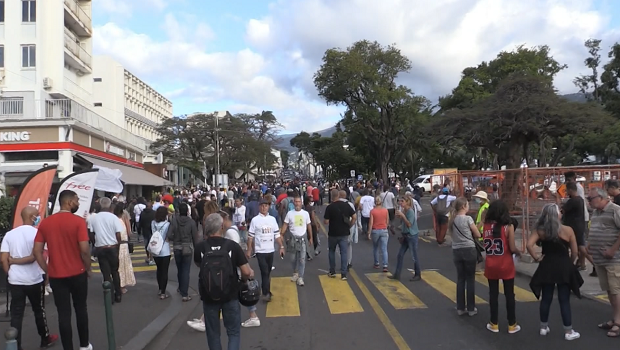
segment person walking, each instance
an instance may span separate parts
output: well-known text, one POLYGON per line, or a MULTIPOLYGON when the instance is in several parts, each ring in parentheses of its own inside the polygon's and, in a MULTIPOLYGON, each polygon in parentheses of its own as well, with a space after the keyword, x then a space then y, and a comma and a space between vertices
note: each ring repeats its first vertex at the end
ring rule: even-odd
MULTIPOLYGON (((339 191, 333 188, 330 192, 331 202, 325 210, 324 217, 324 221, 328 226, 328 230, 329 270, 328 275, 331 279, 336 277, 335 270, 335 254, 337 246, 340 250, 341 262, 341 280, 347 280, 348 265, 348 261, 347 257, 350 232, 350 227, 356 223, 356 214, 354 209, 346 202, 339 200, 339 191)), ((370 215, 370 209, 367 214, 370 215)))
POLYGON ((466 314, 473 316, 477 314, 477 309, 475 305, 475 275, 478 255, 475 240, 479 239, 481 235, 472 217, 467 214, 469 210, 469 203, 466 197, 460 197, 455 200, 453 205, 454 211, 451 215, 448 227, 452 240, 453 259, 457 272, 456 296, 457 298, 457 314, 460 316, 466 314))
POLYGON ((490 321, 486 327, 490 332, 499 333, 498 318, 499 280, 503 280, 504 292, 506 304, 508 323, 508 333, 513 334, 519 332, 522 328, 517 324, 515 307, 514 280, 516 274, 513 255, 520 256, 520 253, 516 247, 514 237, 514 228, 507 205, 504 201, 499 200, 491 203, 485 218, 483 237, 483 241, 486 253, 485 266, 485 270, 484 274, 488 281, 489 287, 490 321))
POLYGON ((23 225, 17 227, 6 233, 2 240, 0 251, 0 259, 4 271, 7 276, 11 298, 10 307, 11 320, 9 324, 17 330, 17 343, 18 349, 22 349, 22 324, 27 299, 29 301, 34 314, 37 331, 41 338, 40 347, 45 348, 54 344, 58 340, 58 335, 50 334, 46 319, 44 295, 45 291, 45 278, 32 253, 37 232, 36 227, 41 220, 37 209, 30 206, 22 208, 21 215, 23 225))
MULTIPOLYGON (((289 211, 285 217, 281 232, 286 232, 289 228, 292 235, 290 244, 292 252, 292 261, 293 275, 290 281, 297 283, 298 286, 304 286, 304 274, 306 262, 306 256, 308 244, 308 234, 312 230, 310 217, 307 211, 302 208, 302 198, 298 196, 294 198, 294 202, 295 210, 289 211)), ((311 234, 309 245, 313 245, 311 234)))
POLYGON ((74 214, 80 207, 78 194, 69 190, 63 190, 59 195, 60 211, 48 217, 39 224, 33 250, 33 254, 42 270, 49 276, 50 285, 53 290, 53 297, 57 309, 60 338, 64 350, 73 350, 72 314, 71 304, 75 310, 80 350, 92 350, 93 348, 89 341, 89 326, 87 306, 88 285, 91 269, 89 239, 86 222, 83 218, 74 214), (46 243, 49 257, 49 266, 43 253, 46 243))
POLYGON ((128 232, 130 232, 131 226, 125 216, 122 203, 118 203, 112 207, 114 207, 113 212, 121 222, 124 228, 120 233, 119 260, 119 274, 121 287, 121 291, 123 294, 127 293, 127 286, 135 286, 136 281, 130 254, 129 249, 129 239, 128 232))
POLYGON ((242 249, 236 242, 223 237, 224 231, 224 220, 220 214, 214 213, 205 218, 204 225, 205 239, 196 245, 194 253, 194 262, 200 268, 199 291, 203 305, 205 327, 208 346, 210 350, 222 350, 220 320, 220 312, 228 338, 227 350, 239 350, 241 339, 240 335, 241 325, 240 304, 238 300, 240 279, 252 279, 254 274, 242 249), (227 279, 218 279, 213 277, 222 275, 230 277, 227 279))
POLYGON ((542 296, 540 304, 540 335, 544 336, 550 333, 548 322, 550 310, 556 285, 558 292, 558 300, 564 328, 564 339, 569 340, 579 339, 580 334, 573 329, 570 301, 571 288, 579 298, 581 297, 579 289, 584 282, 574 264, 579 256, 577 239, 571 227, 560 224, 561 215, 558 205, 551 203, 544 206, 540 216, 536 223, 535 228, 530 234, 527 244, 527 251, 539 265, 531 279, 530 286, 538 299, 542 296), (540 242, 543 254, 537 253, 534 247, 540 242))
POLYGON ((163 242, 160 252, 151 252, 156 265, 156 277, 158 285, 158 292, 161 301, 170 297, 166 290, 168 281, 168 274, 171 257, 170 248, 167 238, 170 224, 167 220, 169 211, 169 208, 165 206, 161 206, 156 210, 155 219, 152 223, 151 229, 154 234, 158 232, 163 241, 163 242))
POLYGON ((191 262, 193 258, 193 252, 195 243, 197 239, 197 228, 192 218, 188 216, 189 211, 189 207, 185 202, 178 205, 179 213, 173 216, 171 225, 168 234, 168 240, 173 243, 174 257, 177 269, 177 278, 179 285, 179 291, 182 297, 184 303, 193 299, 189 295, 189 286, 191 262))
POLYGON ((400 201, 401 210, 396 211, 396 218, 399 218, 402 222, 402 235, 399 239, 400 243, 400 249, 397 258, 397 265, 394 274, 388 278, 399 280, 401 275, 404 257, 408 249, 411 250, 412 258, 414 262, 414 268, 415 274, 409 281, 417 281, 421 280, 421 271, 418 254, 419 231, 417 221, 417 215, 413 206, 413 199, 408 196, 404 196, 400 201))
POLYGON ((381 249, 382 255, 382 263, 383 272, 388 272, 388 255, 387 246, 389 238, 388 229, 390 225, 390 217, 389 210, 383 207, 382 198, 383 196, 375 196, 375 207, 370 212, 370 219, 368 227, 368 240, 372 239, 373 245, 374 267, 376 269, 382 268, 379 261, 379 249, 381 249))

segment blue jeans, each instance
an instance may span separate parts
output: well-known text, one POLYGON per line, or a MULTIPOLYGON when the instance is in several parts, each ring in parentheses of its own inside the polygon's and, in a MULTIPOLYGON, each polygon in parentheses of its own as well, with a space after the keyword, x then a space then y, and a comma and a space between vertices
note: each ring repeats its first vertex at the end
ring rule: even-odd
POLYGON ((347 259, 348 247, 349 241, 348 243, 349 235, 345 236, 328 236, 328 247, 329 251, 328 255, 329 259, 329 272, 333 274, 335 273, 335 255, 336 247, 339 247, 340 251, 341 259, 341 274, 346 275, 348 269, 347 264, 348 260, 347 259))
POLYGON ((182 297, 188 297, 188 290, 189 286, 190 274, 191 263, 193 259, 192 255, 183 256, 182 251, 175 249, 174 252, 174 259, 176 264, 177 270, 177 278, 178 280, 180 293, 182 297))
POLYGON ((306 260, 307 246, 307 242, 305 238, 304 238, 299 245, 300 251, 295 251, 291 254, 292 258, 292 264, 293 272, 297 272, 300 278, 303 278, 305 270, 306 260))
POLYGON ((220 311, 221 309, 224 326, 226 330, 228 338, 228 350, 240 350, 240 336, 241 324, 240 305, 236 297, 230 301, 222 303, 207 303, 203 302, 203 308, 207 341, 209 350, 222 350, 220 323, 220 311))
POLYGON ((376 230, 372 230, 373 251, 374 259, 374 265, 379 267, 379 247, 382 253, 383 259, 383 267, 388 267, 388 255, 387 246, 389 238, 388 231, 387 229, 380 229, 376 230))
MULTIPOLYGON (((568 284, 557 284, 558 294, 558 300, 560 307, 560 311, 563 322, 564 329, 568 330, 572 329, 572 319, 570 303, 570 288, 568 284)), ((543 284, 541 293, 540 312, 541 328, 547 326, 548 322, 549 314, 555 290, 555 284, 543 284)))
POLYGON ((418 256, 418 235, 408 235, 407 233, 406 237, 401 244, 397 259, 397 264, 396 269, 394 273, 394 278, 400 278, 403 262, 404 257, 407 250, 411 250, 412 257, 414 264, 415 276, 421 276, 421 273, 418 256))

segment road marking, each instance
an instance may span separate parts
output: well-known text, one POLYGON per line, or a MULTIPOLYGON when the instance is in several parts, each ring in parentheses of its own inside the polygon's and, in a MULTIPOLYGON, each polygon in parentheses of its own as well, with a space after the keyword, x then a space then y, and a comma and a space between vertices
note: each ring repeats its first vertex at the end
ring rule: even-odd
POLYGON ((326 275, 320 275, 319 278, 328 306, 330 310, 331 314, 337 314, 358 313, 364 311, 361 305, 347 282, 336 278, 331 278, 326 275))
POLYGON ((375 286, 396 310, 425 308, 427 307, 423 302, 398 280, 392 280, 388 278, 388 274, 384 273, 367 273, 365 275, 375 286))
POLYGON ((428 239, 421 237, 418 238, 427 243, 430 243, 430 239, 429 241, 428 239))
MULTIPOLYGON (((514 289, 515 297, 516 301, 523 302, 537 302, 538 300, 533 293, 517 286, 515 286, 514 289)), ((475 274, 475 280, 480 283, 488 287, 488 280, 482 275, 475 274)), ((499 283, 499 287, 500 293, 504 294, 504 290, 503 283, 499 283)))
MULTIPOLYGON (((155 266, 134 266, 133 269, 134 272, 141 272, 152 271, 156 271, 157 267, 155 266)), ((94 269, 94 267, 92 270, 93 273, 100 273, 102 272, 98 269, 94 269)), ((99 267, 93 263, 92 266, 95 267, 95 266, 99 267)))
POLYGON ((330 272, 327 270, 322 269, 318 269, 319 272, 322 272, 327 274, 328 273, 330 272))
POLYGON ((398 331, 385 312, 381 307, 378 302, 371 293, 367 287, 366 287, 353 269, 350 269, 349 271, 352 278, 358 286, 368 301, 371 307, 393 340, 399 350, 411 350, 411 349, 400 333, 398 331))
POLYGON ((606 294, 599 294, 601 295, 596 295, 596 297, 595 298, 601 301, 606 303, 610 303, 609 300, 608 295, 606 294))
MULTIPOLYGON (((445 277, 436 271, 429 271, 425 270, 422 274, 422 280, 451 300, 456 304, 456 283, 445 277)), ((483 304, 488 303, 480 297, 476 296, 476 304, 483 304)))
POLYGON ((270 288, 274 296, 271 302, 267 303, 266 317, 291 317, 300 316, 300 311, 297 287, 295 283, 290 280, 290 277, 271 277, 271 286, 270 288))
MULTIPOLYGON (((132 264, 139 263, 145 263, 145 259, 141 258, 133 258, 133 255, 131 260, 132 262, 132 264)), ((91 262, 91 266, 99 266, 98 262, 91 262)))

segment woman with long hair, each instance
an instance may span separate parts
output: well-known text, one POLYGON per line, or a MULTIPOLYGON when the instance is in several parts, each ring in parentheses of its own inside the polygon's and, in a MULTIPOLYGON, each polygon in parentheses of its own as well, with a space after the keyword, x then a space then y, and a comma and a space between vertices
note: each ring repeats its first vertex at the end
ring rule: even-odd
POLYGON ((520 253, 516 247, 514 237, 514 228, 508 207, 501 199, 490 204, 485 219, 483 227, 483 242, 486 253, 485 266, 485 270, 484 274, 488 281, 489 287, 490 321, 486 326, 488 330, 495 333, 499 332, 498 317, 499 280, 503 281, 507 312, 508 324, 508 333, 513 334, 519 332, 521 328, 516 321, 516 307, 514 289, 515 268, 513 254, 520 256, 520 253))
POLYGON ((155 220, 152 222, 151 227, 153 233, 159 232, 163 240, 163 245, 158 255, 152 254, 154 260, 157 268, 156 272, 159 294, 161 300, 168 298, 170 296, 166 291, 168 280, 168 273, 171 257, 170 246, 167 237, 168 230, 170 226, 168 219, 169 208, 165 206, 160 206, 156 211, 155 216, 155 220))
POLYGON ((449 222, 447 231, 451 232, 453 255, 453 260, 456 267, 457 273, 456 295, 457 301, 457 314, 460 316, 466 314, 473 316, 477 314, 477 309, 475 306, 475 276, 477 261, 477 253, 475 241, 481 237, 481 235, 472 217, 467 214, 469 210, 469 204, 466 197, 460 197, 455 200, 449 222))
POLYGON ((388 230, 390 223, 390 215, 388 209, 383 207, 382 196, 375 196, 375 207, 370 212, 370 216, 368 233, 368 240, 372 239, 373 245, 374 268, 378 270, 381 266, 379 260, 379 249, 381 249, 382 255, 382 264, 383 272, 388 272, 388 255, 387 246, 389 237, 388 230))
POLYGON ((579 288, 583 283, 574 264, 578 257, 578 247, 576 237, 572 229, 568 226, 562 225, 560 220, 561 216, 559 208, 556 204, 551 203, 545 205, 534 229, 530 234, 527 244, 527 249, 529 253, 539 264, 537 269, 531 280, 530 286, 537 297, 541 296, 540 309, 540 335, 546 336, 550 331, 548 320, 551 306, 556 286, 558 291, 558 300, 564 328, 564 339, 569 340, 579 339, 580 334, 572 329, 572 325, 570 301, 570 294, 571 290, 580 297, 579 288), (534 248, 540 242, 543 251, 539 254, 534 248))
POLYGON ((421 272, 418 254, 418 246, 419 232, 417 222, 417 216, 413 206, 412 197, 405 196, 400 199, 401 210, 396 211, 396 217, 402 220, 402 235, 399 239, 400 243, 400 249, 397 258, 397 265, 394 274, 387 278, 399 280, 403 265, 403 260, 407 250, 411 250, 412 258, 414 262, 414 267, 415 275, 409 281, 417 281, 421 280, 421 272))
POLYGON ((131 232, 131 224, 128 218, 124 215, 125 211, 121 202, 116 204, 113 204, 113 212, 123 224, 124 229, 120 233, 121 240, 119 250, 119 272, 122 291, 124 295, 127 291, 126 286, 134 286, 136 282, 131 259, 128 245, 129 243, 129 239, 128 232, 131 232))

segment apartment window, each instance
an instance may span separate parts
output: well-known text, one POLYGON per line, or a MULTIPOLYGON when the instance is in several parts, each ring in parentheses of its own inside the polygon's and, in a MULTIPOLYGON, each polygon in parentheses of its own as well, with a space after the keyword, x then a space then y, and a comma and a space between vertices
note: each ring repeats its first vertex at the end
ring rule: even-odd
POLYGON ((94 103, 94 106, 97 107, 102 107, 102 103, 94 103))
POLYGON ((36 1, 34 0, 22 0, 22 22, 36 22, 36 1))
POLYGON ((94 78, 94 82, 102 82, 102 78, 94 78))
POLYGON ((22 68, 31 68, 36 67, 36 46, 34 45, 23 45, 22 48, 22 68))
POLYGON ((5 19, 5 2, 4 0, 0 0, 0 22, 3 23, 4 23, 5 19))
POLYGON ((0 68, 4 68, 4 46, 2 45, 0 45, 0 68))

